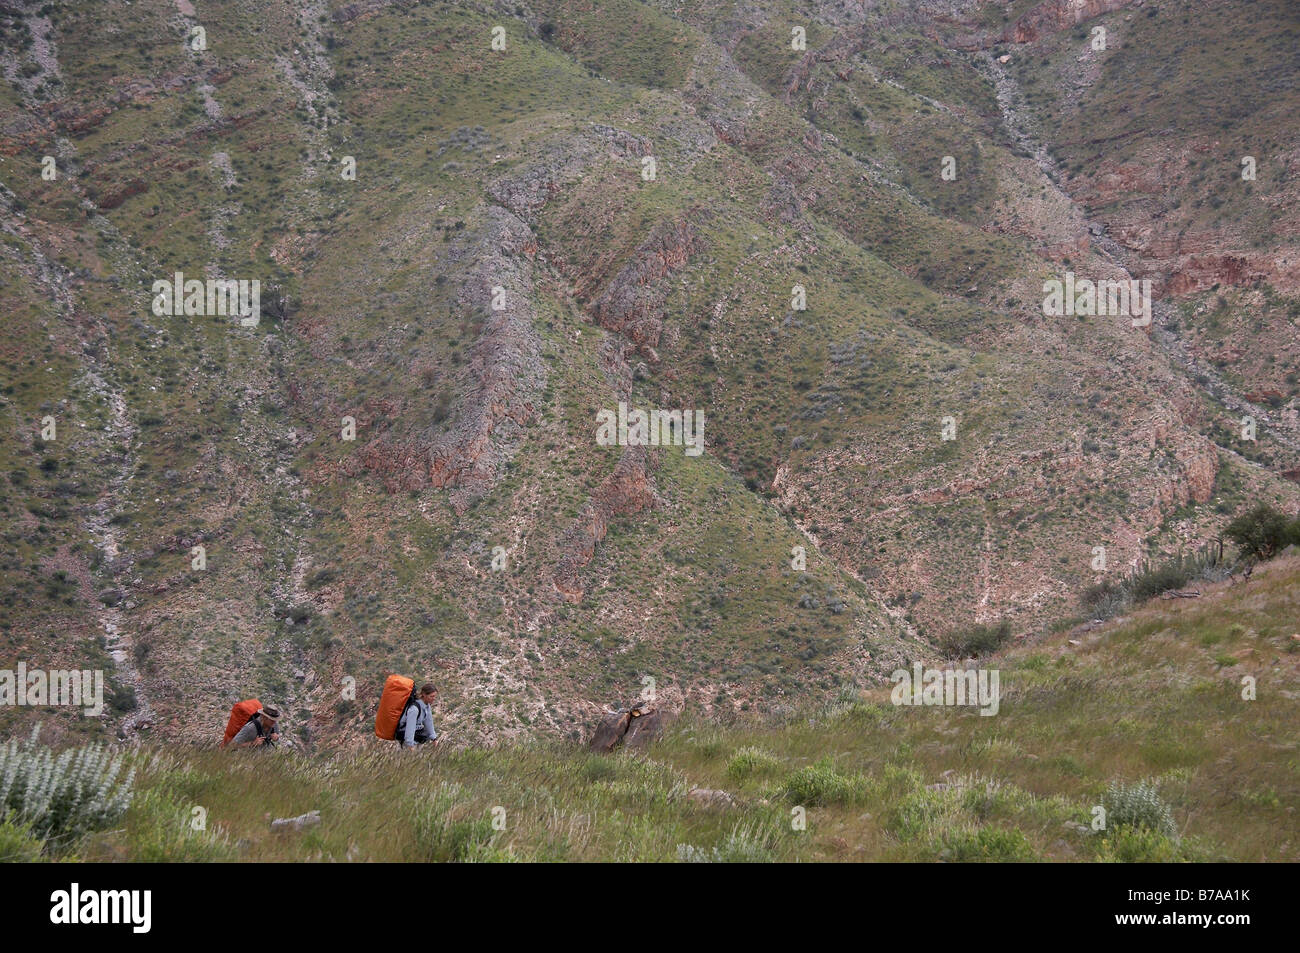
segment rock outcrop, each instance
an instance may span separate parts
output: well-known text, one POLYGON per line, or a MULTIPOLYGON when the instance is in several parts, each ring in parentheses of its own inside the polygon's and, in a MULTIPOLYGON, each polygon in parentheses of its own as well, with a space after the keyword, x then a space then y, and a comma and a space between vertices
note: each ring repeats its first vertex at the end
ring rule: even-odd
POLYGON ((602 327, 618 334, 630 341, 635 351, 654 363, 658 363, 657 349, 664 329, 665 303, 670 289, 668 279, 685 268, 689 258, 701 250, 702 244, 698 231, 688 219, 657 225, 589 309, 593 320, 602 327))
POLYGON ((647 468, 646 449, 638 446, 625 448, 613 472, 599 487, 560 542, 564 553, 554 571, 553 581, 556 590, 565 601, 580 602, 586 590, 579 577, 579 570, 591 561, 596 547, 606 536, 610 522, 617 516, 635 513, 658 506, 660 501, 647 468))
POLYGON ((534 327, 530 250, 537 244, 529 226, 504 209, 490 208, 486 233, 478 245, 461 251, 479 256, 459 290, 458 299, 463 308, 481 310, 486 318, 483 330, 472 349, 466 378, 468 386, 455 410, 453 429, 435 440, 429 454, 429 481, 435 487, 453 487, 452 503, 459 513, 493 486, 501 466, 512 457, 536 411, 547 378, 540 358, 541 342, 534 327), (498 311, 490 306, 490 289, 497 286, 505 288, 505 307, 498 311))
POLYGON ((1020 17, 1003 35, 1003 42, 1030 43, 1043 36, 1061 31, 1093 18, 1134 4, 1135 0, 1047 0, 1020 17))
POLYGON ((606 712, 597 726, 589 743, 590 750, 608 753, 622 743, 629 746, 644 743, 654 736, 663 725, 663 715, 655 704, 644 700, 639 700, 628 707, 606 712))
POLYGON ((566 186, 576 182, 599 160, 636 160, 653 152, 649 141, 644 137, 628 131, 593 122, 577 137, 557 138, 554 149, 544 157, 496 179, 488 185, 488 192, 493 199, 519 217, 527 219, 539 211, 566 186))
MULTIPOLYGON (((379 474, 390 491, 413 490, 429 486, 449 489, 452 506, 460 513, 494 486, 502 466, 514 455, 536 410, 547 380, 541 357, 541 343, 534 326, 532 263, 537 243, 530 228, 510 212, 495 206, 485 209, 483 225, 460 238, 448 254, 448 268, 454 272, 460 267, 457 303, 465 313, 483 315, 483 325, 456 386, 457 395, 449 428, 441 433, 379 435, 360 449, 344 472, 354 474, 363 470, 379 474), (491 305, 493 287, 504 288, 504 308, 496 311, 491 305)), ((363 429, 376 420, 398 420, 400 406, 370 406, 356 418, 363 429)))

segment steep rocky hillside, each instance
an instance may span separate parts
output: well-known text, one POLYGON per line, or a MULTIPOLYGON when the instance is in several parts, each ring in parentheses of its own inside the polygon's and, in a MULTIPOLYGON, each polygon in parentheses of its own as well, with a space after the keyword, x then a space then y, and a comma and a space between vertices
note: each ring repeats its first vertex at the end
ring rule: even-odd
MULTIPOLYGON (((0 285, 10 330, 0 347, 5 543, 0 569, 0 650, 32 666, 109 668, 113 691, 107 718, 57 717, 58 731, 206 739, 230 701, 253 694, 282 703, 298 744, 365 738, 382 676, 397 669, 440 682, 444 722, 458 737, 581 736, 603 707, 654 686, 664 706, 716 714, 777 707, 875 681, 955 628, 1006 620, 1023 637, 1073 615, 1102 545, 1112 573, 1209 536, 1248 501, 1300 502, 1296 189, 1297 11, 1284 0, 1021 2, 417 2, 413 0, 110 0, 76 3, 0 0, 0 285), (1094 279, 1149 278, 1156 295, 1152 319, 1044 314, 1043 283, 1068 271, 1094 279), (703 449, 599 443, 598 412, 621 406, 702 414, 703 449), (158 314, 153 284, 184 278, 261 282, 257 325, 228 314, 158 314)), ((41 714, 9 709, 0 726, 41 714)))

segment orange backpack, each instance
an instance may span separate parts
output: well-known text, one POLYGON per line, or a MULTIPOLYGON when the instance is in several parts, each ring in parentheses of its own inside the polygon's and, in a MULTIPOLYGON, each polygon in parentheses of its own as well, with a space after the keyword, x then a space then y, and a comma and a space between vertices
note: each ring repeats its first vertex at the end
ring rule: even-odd
POLYGON ((414 683, 412 679, 394 674, 386 679, 376 716, 375 733, 378 738, 385 740, 396 740, 399 722, 404 712, 415 696, 414 683))
POLYGON ((232 708, 220 747, 225 747, 232 739, 262 707, 260 702, 256 699, 249 699, 236 703, 232 708))

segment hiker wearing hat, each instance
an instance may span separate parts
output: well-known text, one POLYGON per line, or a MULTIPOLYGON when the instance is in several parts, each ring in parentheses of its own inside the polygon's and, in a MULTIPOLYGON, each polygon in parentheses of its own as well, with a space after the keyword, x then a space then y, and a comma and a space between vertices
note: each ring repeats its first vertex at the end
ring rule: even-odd
POLYGON ((276 727, 280 714, 277 708, 264 707, 259 709, 233 737, 226 747, 233 748, 274 746, 280 737, 276 727))

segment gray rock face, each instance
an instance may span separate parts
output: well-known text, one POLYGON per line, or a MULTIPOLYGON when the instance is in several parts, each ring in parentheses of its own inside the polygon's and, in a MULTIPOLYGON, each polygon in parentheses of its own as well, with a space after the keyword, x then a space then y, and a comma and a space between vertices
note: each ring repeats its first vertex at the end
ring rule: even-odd
POLYGON ((537 410, 537 403, 546 386, 546 372, 541 359, 541 343, 534 325, 532 265, 530 258, 537 244, 530 227, 505 209, 493 207, 487 211, 487 224, 482 230, 470 235, 455 247, 450 258, 472 260, 457 296, 464 309, 485 314, 484 327, 471 352, 451 430, 434 440, 428 456, 428 475, 431 485, 452 488, 451 503, 460 512, 494 486, 502 466, 513 456, 537 410), (504 308, 492 309, 493 288, 504 288, 504 308))

